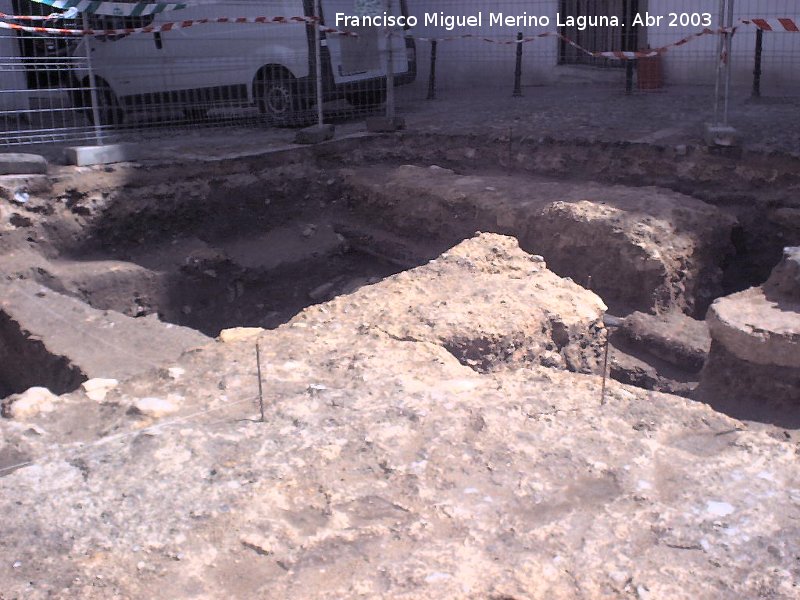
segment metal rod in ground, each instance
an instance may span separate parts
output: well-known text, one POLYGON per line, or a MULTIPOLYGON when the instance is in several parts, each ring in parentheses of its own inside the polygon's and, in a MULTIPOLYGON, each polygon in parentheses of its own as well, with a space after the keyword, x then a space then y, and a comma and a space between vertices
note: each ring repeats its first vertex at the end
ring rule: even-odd
POLYGON ((257 365, 258 385, 259 397, 260 419, 261 423, 265 421, 264 406, 263 394, 262 379, 262 374, 260 360, 260 348, 258 342, 256 342, 256 357, 257 365))
POLYGON ((761 96, 762 57, 763 49, 763 30, 757 28, 756 35, 755 60, 752 95, 755 99, 761 96))
MULTIPOLYGON (((322 63, 321 52, 322 54, 321 34, 320 30, 321 22, 314 23, 315 35, 315 51, 316 87, 317 122, 319 127, 324 126, 323 107, 323 90, 322 63)), ((316 0, 315 5, 315 15, 318 19, 321 18, 320 0, 316 0)))
POLYGON ((509 168, 513 168, 513 127, 509 127, 509 139, 508 154, 509 168))
POLYGON ((523 33, 519 31, 517 35, 516 54, 515 75, 513 97, 521 97, 522 95, 521 81, 522 73, 522 66, 523 46, 522 42, 523 38, 523 33))
MULTIPOLYGON (((89 36, 85 36, 83 41, 85 50, 87 66, 87 70, 89 74, 89 79, 91 110, 95 136, 97 145, 102 145, 103 141, 103 134, 100 119, 100 112, 98 106, 97 81, 92 67, 91 54, 92 50, 90 42, 91 38, 89 36)), ((85 31, 89 29, 88 13, 82 12, 82 26, 85 31)))
POLYGON ((610 345, 609 338, 609 332, 607 328, 606 342, 605 345, 603 367, 603 374, 601 394, 601 405, 605 405, 606 385, 608 372, 608 368, 609 346, 610 345))
POLYGON ((431 44, 430 66, 427 100, 433 100, 436 96, 436 71, 437 49, 437 41, 432 39, 431 44))

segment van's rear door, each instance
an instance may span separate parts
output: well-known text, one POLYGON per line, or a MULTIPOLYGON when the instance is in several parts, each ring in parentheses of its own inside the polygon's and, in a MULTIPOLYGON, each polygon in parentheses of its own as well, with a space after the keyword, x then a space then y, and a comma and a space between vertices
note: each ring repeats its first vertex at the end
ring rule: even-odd
MULTIPOLYGON (((327 34, 327 40, 335 84, 340 84, 386 76, 385 64, 388 47, 386 29, 377 27, 341 28, 359 34, 355 37, 332 34, 327 34)), ((342 13, 349 16, 362 16, 365 9, 381 15, 386 11, 398 17, 400 13, 400 0, 391 0, 392 10, 388 9, 389 0, 376 0, 372 2, 359 2, 355 0, 322 0, 321 5, 324 24, 330 27, 336 27, 336 13, 342 13)), ((392 31, 391 39, 393 74, 402 74, 408 72, 409 68, 403 29, 397 28, 392 31)))
MULTIPOLYGON (((283 67, 297 77, 307 76, 309 71, 308 43, 305 24, 212 23, 186 28, 178 28, 162 34, 162 50, 170 65, 171 89, 178 90, 208 89, 223 98, 249 90, 257 71, 264 66, 283 67)), ((297 0, 273 0, 266 2, 251 0, 218 0, 214 2, 193 3, 176 13, 182 20, 201 19, 274 17, 279 16, 290 17, 303 15, 303 3, 297 0)))

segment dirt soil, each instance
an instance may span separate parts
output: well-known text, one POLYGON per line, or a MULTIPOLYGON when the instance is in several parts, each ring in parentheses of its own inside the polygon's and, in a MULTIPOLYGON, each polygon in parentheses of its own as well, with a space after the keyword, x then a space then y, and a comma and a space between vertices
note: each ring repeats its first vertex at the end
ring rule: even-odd
MULTIPOLYGON (((42 182, 24 205, 1 201, 7 216, 0 239, 0 264, 8 277, 29 280, 87 303, 94 309, 115 311, 132 318, 153 317, 215 336, 223 329, 237 326, 276 327, 310 304, 324 301, 427 261, 480 229, 514 234, 528 251, 544 256, 552 270, 598 292, 615 313, 624 315, 634 309, 700 312, 721 291, 724 268, 733 249, 731 239, 735 218, 707 203, 666 189, 558 181, 539 176, 462 175, 453 170, 409 165, 343 169, 332 157, 347 165, 360 154, 335 152, 285 154, 263 161, 155 166, 128 165, 69 172, 42 182)), ((555 339, 544 362, 568 360, 577 371, 595 370, 584 360, 564 357, 555 339)), ((681 391, 656 375, 621 379, 655 389, 681 391)), ((55 391, 65 392, 81 380, 70 375, 55 391)), ((6 391, 22 391, 21 385, 5 380, 6 391)), ((535 349, 541 345, 526 333, 523 339, 535 349)), ((50 359, 43 355, 36 366, 40 373, 50 359)))
POLYGON ((383 225, 406 233, 415 232, 457 241, 477 229, 497 231, 517 237, 528 252, 544 255, 557 272, 571 277, 584 286, 598 291, 617 314, 626 314, 634 310, 663 311, 673 307, 703 315, 711 300, 722 292, 722 264, 733 251, 731 236, 735 221, 711 205, 665 190, 543 180, 522 176, 468 176, 434 166, 428 168, 406 165, 386 172, 386 168, 368 168, 345 173, 346 183, 356 209, 379 215, 383 225))
POLYGON ((194 330, 160 322, 153 314, 150 318, 133 319, 115 311, 99 311, 74 298, 57 293, 32 281, 21 280, 8 283, 0 281, 0 397, 36 386, 43 386, 56 393, 71 391, 88 378, 106 378, 123 379, 177 358, 185 351, 208 342, 209 338, 194 330))
MULTIPOLYGON (((308 309, 283 326, 260 334, 266 422, 257 422, 254 340, 205 346, 153 373, 130 378, 98 404, 78 392, 59 397, 60 409, 20 421, 0 420, 4 457, 26 465, 3 464, 0 505, 8 518, 0 522, 0 577, 4 598, 85 597, 473 598, 756 597, 793 598, 797 596, 800 501, 797 445, 784 437, 752 429, 693 401, 612 383, 601 405, 601 378, 530 363, 488 371, 464 365, 445 340, 474 337, 469 313, 479 311, 488 330, 505 331, 508 311, 521 310, 530 295, 550 296, 564 314, 587 321, 603 308, 594 295, 541 269, 531 287, 519 278, 520 266, 539 264, 518 253, 512 240, 485 235, 462 245, 434 263, 308 309), (169 400, 178 412, 160 421, 131 409, 143 397, 169 400), (446 335, 430 325, 429 316, 438 315, 446 335)), ((603 334, 590 329, 577 348, 603 334)))
POLYGON ((287 165, 276 168, 267 167, 254 174, 205 169, 200 177, 174 181, 181 171, 169 168, 155 177, 126 169, 94 172, 57 184, 53 190, 35 196, 15 213, 17 220, 7 222, 5 235, 0 236, 0 261, 7 276, 34 280, 57 291, 73 296, 100 310, 111 309, 132 317, 156 315, 164 321, 197 329, 214 337, 225 327, 244 326, 277 327, 313 301, 319 301, 398 271, 399 266, 351 248, 346 239, 333 229, 340 213, 335 175, 304 165, 287 165))
POLYGON ((709 310, 708 322, 712 340, 710 355, 702 374, 702 384, 698 393, 715 407, 739 418, 754 419, 794 428, 800 427, 800 247, 786 248, 784 258, 764 285, 718 299, 709 310))
POLYGON ((572 143, 521 136, 503 128, 491 133, 360 138, 310 149, 86 169, 52 168, 49 177, 28 183, 31 196, 23 203, 0 181, 0 272, 18 313, 28 297, 27 328, 0 310, 15 331, 0 331, 3 354, 64 382, 55 399, 41 391, 5 398, 0 426, 0 511, 0 598, 255 597, 298 598, 796 598, 800 579, 798 438, 791 421, 742 422, 701 403, 652 389, 694 395, 709 343, 702 313, 716 297, 764 282, 786 244, 800 243, 798 157, 592 141, 572 143), (114 344, 163 349, 120 374, 80 367, 87 353, 117 364, 77 328, 59 345, 52 344, 49 321, 35 319, 40 301, 120 334, 114 344), (96 400, 77 387, 83 378, 120 376, 121 382, 96 400), (192 327, 191 344, 174 346, 161 336, 176 325, 192 327), (259 417, 256 342, 261 362, 265 419, 259 417), (601 378, 608 339, 610 374, 627 385, 601 378), (256 326, 232 332, 211 342, 223 328, 256 326), (23 342, 9 354, 9 339, 23 342))

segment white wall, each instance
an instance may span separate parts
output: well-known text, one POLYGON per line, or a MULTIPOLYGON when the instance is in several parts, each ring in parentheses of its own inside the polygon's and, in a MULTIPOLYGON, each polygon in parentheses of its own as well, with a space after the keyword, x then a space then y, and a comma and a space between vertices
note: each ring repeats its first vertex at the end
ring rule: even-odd
MULTIPOLYGON (((739 25, 733 40, 732 65, 734 86, 750 86, 753 77, 756 31, 756 27, 739 23, 741 19, 791 17, 800 23, 800 0, 735 0, 734 23, 739 25)), ((800 33, 764 33, 764 47, 762 60, 764 90, 768 93, 800 92, 800 33)), ((685 46, 670 50, 664 58, 667 81, 671 83, 705 83, 715 76, 718 36, 708 36, 693 41, 685 46)), ((719 0, 650 0, 651 6, 657 5, 660 13, 710 11, 715 15, 714 28, 720 25, 717 16, 719 0)), ((654 47, 674 41, 695 32, 697 27, 649 29, 648 34, 651 43, 654 47)))
MULTIPOLYGON (((516 46, 493 44, 477 39, 466 39, 438 43, 437 79, 442 86, 460 85, 466 83, 486 85, 513 85, 516 46)), ((449 14, 472 15, 482 11, 486 16, 491 12, 517 14, 524 10, 531 14, 545 14, 555 16, 556 0, 544 0, 521 2, 517 0, 458 0, 458 2, 430 0, 408 0, 409 10, 422 19, 422 13, 442 11, 449 14)), ((551 72, 558 59, 558 41, 554 38, 543 38, 524 45, 524 84, 530 84, 551 80, 551 72)), ((497 39, 514 40, 517 30, 506 28, 490 28, 485 21, 483 27, 462 29, 448 32, 441 28, 419 26, 413 33, 417 36, 440 37, 467 33, 497 39)), ((418 42, 421 75, 428 76, 429 42, 418 42)), ((524 35, 542 33, 546 29, 522 28, 524 35)))
MULTIPOLYGON (((515 47, 490 44, 476 39, 440 42, 438 48, 437 79, 443 87, 458 87, 468 85, 510 85, 513 81, 515 47)), ((452 14, 469 14, 494 12, 544 14, 552 17, 551 27, 545 29, 521 29, 526 35, 558 30, 554 19, 560 3, 556 0, 408 0, 410 11, 421 18, 423 13, 441 11, 452 14)), ((716 72, 718 35, 710 35, 695 39, 683 46, 669 50, 663 57, 666 84, 690 84, 713 84, 716 72)), ((763 80, 765 93, 800 92, 800 33, 768 33, 764 35, 763 80)), ((556 38, 545 38, 524 45, 523 83, 527 85, 551 82, 562 78, 563 72, 575 70, 558 65, 558 42, 556 38)), ((733 81, 735 85, 749 86, 752 81, 756 27, 740 26, 733 40, 733 81)), ((800 21, 800 0, 736 0, 735 19, 793 17, 800 21)), ((649 13, 667 16, 671 12, 683 13, 710 12, 713 16, 712 29, 719 27, 718 13, 719 0, 649 0, 649 13)), ((666 17, 661 26, 648 28, 646 37, 650 47, 662 47, 699 31, 702 27, 668 27, 666 17)), ((450 34, 440 28, 418 26, 413 33, 418 36, 438 37, 468 33, 495 38, 513 39, 516 29, 490 29, 484 22, 483 27, 457 30, 450 34)), ((421 41, 419 45, 420 79, 424 80, 428 75, 429 43, 421 41)))

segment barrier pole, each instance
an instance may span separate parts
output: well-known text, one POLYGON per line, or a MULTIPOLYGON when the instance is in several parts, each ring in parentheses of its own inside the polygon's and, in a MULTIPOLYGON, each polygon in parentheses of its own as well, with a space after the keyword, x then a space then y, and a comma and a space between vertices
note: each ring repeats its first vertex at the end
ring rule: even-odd
MULTIPOLYGON (((624 51, 631 51, 635 52, 639 50, 635 27, 631 24, 635 21, 633 11, 634 7, 632 2, 628 2, 628 9, 625 15, 627 25, 623 30, 623 35, 621 49, 624 51)), ((634 67, 639 65, 638 60, 634 65, 634 61, 629 59, 625 61, 625 94, 628 95, 632 94, 634 82, 634 67)))
POLYGON ((763 29, 758 28, 756 32, 755 62, 753 75, 754 75, 752 92, 752 96, 758 99, 761 95, 762 58, 763 48, 763 29))
MULTIPOLYGON (((386 30, 386 40, 387 48, 386 55, 387 59, 386 63, 386 83, 387 87, 386 102, 386 117, 392 120, 395 116, 395 98, 393 64, 393 47, 392 49, 393 34, 392 30, 387 25, 386 30)), ((392 0, 388 0, 387 7, 387 13, 391 14, 392 8, 392 0)))
MULTIPOLYGON (((103 145, 103 134, 100 122, 100 116, 98 106, 98 101, 96 79, 92 66, 91 55, 91 50, 89 42, 89 36, 84 36, 84 45, 87 64, 87 68, 89 75, 91 110, 95 136, 97 145, 103 145)), ((84 31, 89 29, 88 17, 86 12, 82 12, 82 26, 84 31)))
POLYGON ((437 40, 432 40, 431 43, 430 70, 429 75, 427 100, 432 100, 436 98, 436 71, 437 49, 437 40))
POLYGON ((315 31, 315 53, 316 85, 317 122, 319 127, 322 127, 324 123, 323 108, 323 90, 322 67, 322 62, 321 55, 322 51, 321 34, 320 29, 322 24, 321 19, 321 11, 320 0, 315 0, 315 15, 318 20, 314 25, 315 31))
POLYGON ((626 64, 625 66, 626 72, 625 93, 629 95, 632 94, 633 89, 634 75, 634 64, 632 60, 626 60, 626 64))
POLYGON ((522 75, 522 71, 523 43, 522 45, 523 36, 523 32, 518 32, 517 37, 516 52, 515 75, 513 97, 522 97, 521 79, 522 75))

